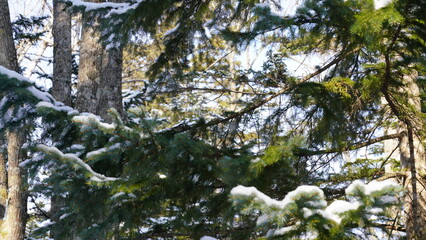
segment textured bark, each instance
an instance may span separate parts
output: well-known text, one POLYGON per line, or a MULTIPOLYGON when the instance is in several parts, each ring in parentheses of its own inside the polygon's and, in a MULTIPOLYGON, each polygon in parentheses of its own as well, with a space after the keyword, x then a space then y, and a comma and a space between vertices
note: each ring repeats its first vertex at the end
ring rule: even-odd
MULTIPOLYGON (((4 239, 13 240, 21 240, 24 238, 26 219, 26 199, 23 187, 23 178, 21 170, 19 166, 20 158, 19 153, 22 147, 24 137, 24 133, 16 131, 7 131, 6 137, 7 143, 7 158, 8 162, 7 177, 7 189, 6 212, 6 217, 2 223, 0 236, 4 239)), ((10 69, 18 72, 18 66, 15 46, 13 41, 8 4, 7 0, 0 0, 0 64, 10 69)), ((5 171, 0 171, 1 176, 0 179, 5 179, 5 171)), ((4 167, 4 158, 0 158, 3 162, 0 164, 4 167)))
MULTIPOLYGON (((101 16, 94 16, 89 13, 84 13, 83 18, 82 39, 80 49, 80 56, 79 75, 77 89, 77 94, 76 108, 82 112, 90 112, 99 115, 108 121, 112 120, 108 115, 107 110, 111 108, 115 108, 122 113, 121 90, 122 58, 122 49, 105 49, 101 42, 101 34, 98 28, 101 16)), ((102 2, 100 1, 91 1, 94 2, 102 2)))
POLYGON ((98 87, 98 101, 97 108, 96 112, 105 119, 109 119, 107 112, 110 108, 115 108, 121 115, 123 110, 122 107, 122 89, 121 85, 122 79, 122 70, 123 54, 122 49, 117 49, 113 48, 115 49, 104 50, 103 55, 101 73, 101 80, 102 84, 98 87))
MULTIPOLYGON (((401 162, 401 166, 405 169, 407 169, 407 180, 405 184, 407 191, 405 198, 405 204, 404 209, 406 217, 406 226, 408 239, 424 239, 426 232, 426 193, 424 177, 425 169, 425 152, 423 144, 415 129, 422 127, 417 125, 406 124, 405 129, 407 133, 401 140, 400 146, 401 162)), ((419 88, 415 82, 416 74, 404 78, 407 87, 403 90, 408 93, 409 98, 408 100, 410 105, 414 107, 415 111, 421 112, 420 95, 419 88)), ((413 121, 414 124, 417 121, 413 121)))
POLYGON ((26 213, 26 205, 25 194, 22 188, 23 184, 23 174, 20 166, 19 165, 21 157, 20 152, 24 139, 23 135, 22 135, 16 131, 8 131, 7 134, 8 145, 7 149, 8 153, 8 196, 6 212, 6 219, 4 223, 4 227, 7 233, 7 237, 4 239, 13 240, 20 240, 24 239, 25 233, 25 227, 26 221, 25 217, 26 213))
POLYGON ((53 0, 53 13, 54 15, 53 24, 54 51, 53 56, 54 56, 53 69, 53 81, 52 94, 56 100, 60 101, 69 106, 71 106, 72 101, 71 94, 72 59, 71 34, 71 15, 67 11, 67 6, 65 3, 61 3, 57 0, 53 0))
MULTIPOLYGON (((424 175, 426 169, 425 150, 418 130, 422 128, 422 124, 416 118, 416 114, 421 112, 420 93, 419 88, 415 82, 417 75, 413 74, 404 77, 404 81, 405 87, 399 89, 401 94, 407 94, 407 100, 412 109, 403 113, 400 109, 393 109, 392 114, 395 114, 398 120, 396 129, 387 129, 388 134, 396 132, 402 133, 399 142, 390 140, 385 143, 385 153, 393 158, 399 158, 402 170, 405 170, 403 184, 407 191, 404 198, 404 212, 403 216, 405 221, 407 234, 407 239, 423 239, 426 232, 426 193, 424 175)), ((386 101, 391 105, 394 104, 389 96, 386 101)), ((391 168, 387 167, 386 172, 392 172, 391 168)))
MULTIPOLYGON (((62 102, 66 105, 71 106, 72 102, 71 92, 72 62, 71 21, 71 15, 67 10, 67 5, 57 0, 53 0, 53 24, 52 29, 54 41, 53 56, 53 81, 52 94, 55 99, 62 102)), ((58 222, 60 219, 59 211, 65 206, 64 200, 55 188, 52 191, 50 216, 52 222, 58 222)), ((60 229, 53 228, 50 233, 50 237, 54 239, 65 239, 64 237, 59 238, 58 236, 60 229)), ((55 167, 51 170, 55 172, 55 167)), ((72 239, 72 237, 70 237, 66 239, 72 239)))
POLYGON ((18 71, 18 66, 15 46, 14 45, 12 35, 12 30, 10 22, 10 15, 8 5, 8 0, 0 0, 0 65, 12 70, 18 71))
MULTIPOLYGON (((123 112, 122 105, 121 83, 122 79, 122 68, 123 54, 121 48, 106 49, 101 40, 101 33, 98 28, 101 20, 101 16, 95 16, 90 13, 84 13, 83 16, 82 38, 80 42, 80 55, 79 72, 77 88, 77 93, 76 108, 81 112, 89 112, 100 116, 108 122, 112 120, 108 113, 109 108, 115 108, 120 114, 123 112)), ((113 226, 106 232, 100 233, 100 239, 119 239, 117 234, 108 235, 115 232, 118 226, 113 226)), ((93 0, 91 2, 103 2, 105 1, 93 0)), ((112 2, 121 2, 119 1, 109 1, 112 2)))
MULTIPOLYGON (((4 217, 6 205, 7 195, 7 180, 6 163, 5 154, 1 149, 0 154, 0 219, 4 217)), ((1 227, 1 223, 0 225, 1 227)))

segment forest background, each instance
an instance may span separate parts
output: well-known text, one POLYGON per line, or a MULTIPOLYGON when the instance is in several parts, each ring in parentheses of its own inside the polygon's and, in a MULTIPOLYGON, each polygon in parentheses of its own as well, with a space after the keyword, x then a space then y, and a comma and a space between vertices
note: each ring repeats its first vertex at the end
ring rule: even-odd
POLYGON ((109 1, 39 1, 36 6, 40 11, 32 16, 17 15, 11 19, 8 1, 0 0, 0 95, 2 153, 0 159, 0 206, 2 239, 302 239, 422 239, 426 230, 424 127, 425 0, 373 1, 369 0, 273 1, 240 0, 230 1, 179 0, 109 1))

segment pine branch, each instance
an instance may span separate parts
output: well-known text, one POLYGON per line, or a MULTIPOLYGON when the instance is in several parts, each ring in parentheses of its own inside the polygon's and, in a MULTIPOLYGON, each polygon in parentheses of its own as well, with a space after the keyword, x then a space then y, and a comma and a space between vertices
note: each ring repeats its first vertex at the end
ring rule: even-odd
POLYGON ((306 76, 300 80, 298 84, 288 86, 266 98, 256 102, 242 110, 234 113, 227 117, 220 117, 212 120, 200 126, 196 124, 194 125, 188 125, 182 124, 162 132, 173 132, 178 133, 187 131, 195 128, 202 127, 209 127, 213 126, 238 118, 259 108, 263 106, 267 103, 276 98, 288 92, 293 89, 298 85, 302 84, 319 75, 341 61, 346 55, 354 52, 358 50, 358 48, 356 48, 346 52, 344 51, 338 56, 333 60, 321 68, 314 72, 306 76))
POLYGON ((336 153, 354 150, 374 144, 385 140, 399 138, 401 137, 403 133, 395 133, 397 134, 392 134, 372 139, 368 141, 359 143, 349 146, 341 148, 335 148, 324 150, 313 151, 301 149, 300 151, 294 154, 300 157, 306 157, 310 156, 327 154, 336 153))

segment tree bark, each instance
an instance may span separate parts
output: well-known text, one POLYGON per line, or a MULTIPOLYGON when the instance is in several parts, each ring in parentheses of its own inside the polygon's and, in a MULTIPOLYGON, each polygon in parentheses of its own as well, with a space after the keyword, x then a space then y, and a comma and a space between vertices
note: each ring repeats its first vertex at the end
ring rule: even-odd
POLYGON ((7 131, 8 148, 7 146, 8 154, 8 196, 6 212, 6 219, 4 224, 7 234, 7 240, 23 240, 25 235, 26 213, 26 203, 25 194, 23 190, 23 174, 20 166, 19 165, 21 157, 20 153, 24 140, 24 136, 16 131, 7 131))
POLYGON ((52 94, 55 99, 62 102, 66 105, 71 106, 72 102, 71 93, 72 60, 71 30, 71 15, 67 11, 67 5, 56 0, 53 0, 53 30, 54 45, 53 62, 53 81, 52 94))
MULTIPOLYGON (((53 81, 52 94, 54 98, 68 106, 72 106, 71 80, 72 74, 72 53, 71 30, 71 15, 67 10, 67 5, 57 0, 53 0, 53 24, 52 29, 54 41, 53 54, 53 81)), ((65 201, 64 199, 56 188, 52 189, 50 217, 52 222, 59 222, 60 218, 59 212, 65 205, 65 201)), ((54 227, 50 232, 50 237, 54 239, 59 239, 58 236, 60 229, 54 227)), ((58 167, 56 166, 52 168, 53 172, 58 167)), ((71 235, 68 239, 72 239, 71 235)))
MULTIPOLYGON (((83 18, 82 37, 80 49, 80 54, 79 75, 78 79, 76 109, 82 112, 88 112, 96 114, 108 121, 112 121, 109 116, 107 110, 114 107, 118 112, 122 113, 121 85, 122 63, 122 49, 106 49, 101 42, 101 33, 99 29, 101 18, 100 16, 94 16, 90 13, 84 13, 83 18)), ((104 2, 102 1, 92 0, 91 2, 104 2)))
MULTIPOLYGON (((2 223, 0 236, 10 240, 20 240, 24 239, 26 219, 26 199, 23 187, 23 179, 22 172, 19 165, 20 159, 20 153, 23 143, 25 134, 14 130, 8 130, 6 134, 7 146, 7 158, 8 162, 7 179, 7 189, 6 212, 6 216, 2 223)), ((16 51, 13 40, 9 9, 7 0, 0 0, 0 64, 11 70, 18 72, 19 70, 17 60, 16 51)), ((2 184, 4 184, 6 171, 0 170, 2 184)), ((2 163, 0 164, 3 168, 5 166, 4 157, 1 157, 2 163)), ((0 200, 4 203, 4 198, 0 200)), ((0 137, 3 141, 3 136, 0 137)))
POLYGON ((12 30, 10 20, 10 16, 8 4, 8 0, 0 0, 0 58, 0 65, 1 65, 11 70, 15 71, 19 70, 17 61, 16 50, 13 41, 12 30))
MULTIPOLYGON (((5 213, 7 196, 7 179, 6 164, 5 153, 2 151, 4 150, 0 150, 0 219, 2 219, 4 217, 5 213)), ((0 222, 0 227, 1 225, 1 221, 0 222)))
MULTIPOLYGON (((416 133, 415 129, 421 126, 413 126, 410 124, 406 124, 405 129, 407 133, 400 141, 401 167, 407 170, 407 178, 405 184, 407 190, 404 201, 405 203, 404 208, 406 219, 406 226, 408 239, 423 239, 426 232, 426 194, 425 181, 421 173, 425 173, 425 162, 424 147, 421 139, 416 133)), ((421 111, 420 93, 419 88, 415 82, 417 75, 413 74, 412 76, 406 76, 404 80, 407 87, 403 91, 408 93, 408 102, 417 112, 421 111)))
MULTIPOLYGON (((404 197, 404 218, 406 226, 407 239, 423 239, 426 232, 426 192, 424 176, 426 163, 425 158, 425 150, 421 138, 418 134, 423 127, 421 121, 417 120, 417 115, 421 112, 420 91, 415 81, 417 74, 405 75, 403 80, 404 86, 398 92, 402 94, 407 94, 407 104, 404 109, 397 107, 395 101, 388 92, 384 92, 386 97, 386 101, 391 108, 392 113, 398 118, 397 129, 387 129, 391 132, 398 131, 401 135, 398 144, 391 142, 385 143, 385 152, 393 157, 399 154, 399 158, 402 170, 405 171, 405 178, 403 182, 407 191, 404 197), (398 151, 391 153, 392 149, 398 146, 398 151)), ((392 171, 388 167, 387 172, 392 171)))
MULTIPOLYGON (((80 58, 78 78, 77 91, 76 108, 81 112, 89 112, 98 115, 106 121, 111 122, 112 120, 108 113, 109 108, 115 108, 121 115, 123 111, 122 102, 122 90, 121 86, 122 78, 122 72, 123 52, 121 47, 107 49, 102 42, 101 36, 101 32, 99 28, 102 16, 87 12, 82 16, 82 38, 80 42, 80 58)), ((114 233, 113 236, 108 237, 108 232, 115 232, 118 226, 113 226, 106 232, 100 233, 102 239, 118 239, 118 236, 114 233)), ((86 2, 106 2, 102 0, 92 0, 86 2)), ((116 0, 110 2, 121 2, 116 0)))

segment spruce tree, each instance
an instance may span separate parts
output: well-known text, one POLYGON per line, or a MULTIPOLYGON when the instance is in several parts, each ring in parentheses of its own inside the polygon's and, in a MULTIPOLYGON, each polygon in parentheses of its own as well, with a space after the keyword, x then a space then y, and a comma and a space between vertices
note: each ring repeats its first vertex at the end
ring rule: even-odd
POLYGON ((58 103, 34 85, 9 72, 0 76, 5 85, 0 86, 1 93, 14 92, 16 99, 3 98, 2 112, 7 112, 8 107, 25 106, 25 119, 41 117, 36 123, 43 127, 39 146, 34 142, 29 147, 31 153, 36 153, 27 165, 34 180, 37 172, 47 171, 43 184, 35 184, 32 190, 46 196, 63 195, 65 207, 56 212, 57 220, 36 230, 33 234, 41 237, 48 231, 54 231, 57 238, 106 239, 186 238, 193 239, 210 236, 220 239, 289 238, 310 237, 320 239, 370 238, 382 231, 395 238, 395 231, 406 231, 409 238, 422 238, 422 224, 416 224, 422 220, 421 189, 422 159, 418 154, 422 150, 423 116, 420 111, 422 88, 424 37, 423 2, 395 1, 381 7, 368 0, 343 1, 339 0, 305 1, 294 14, 280 16, 271 9, 280 5, 242 1, 147 1, 123 3, 88 3, 76 1, 76 10, 88 9, 107 18, 98 22, 98 39, 104 39, 107 46, 117 40, 137 45, 136 34, 142 32, 148 46, 156 46, 161 51, 143 59, 156 59, 143 76, 147 78, 141 91, 128 92, 123 115, 111 109, 107 124, 98 116, 80 113, 58 103), (254 41, 270 48, 261 69, 244 69, 234 58, 254 41), (288 58, 309 54, 325 56, 329 59, 304 76, 295 75, 287 69, 288 58), (380 143, 390 139, 398 139, 402 158, 396 160, 386 156, 371 159, 372 155, 382 152, 380 143), (398 200, 401 187, 388 181, 365 184, 360 181, 382 180, 392 178, 406 184, 405 213, 401 215, 398 200), (206 99, 216 99, 217 105, 194 111, 199 95, 185 91, 202 89, 206 99), (343 156, 365 147, 368 154, 345 161, 343 156), (348 211, 335 210, 335 206, 345 206, 348 211), (394 127, 398 129, 393 133, 382 133, 394 127), (401 226, 400 217, 405 217, 405 227, 401 226), (253 186, 259 189, 238 187, 238 185, 253 186), (155 110, 164 110, 169 112, 156 114, 155 110))

